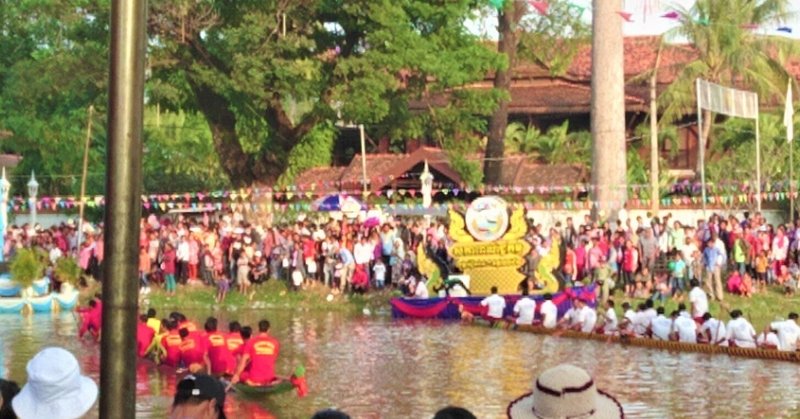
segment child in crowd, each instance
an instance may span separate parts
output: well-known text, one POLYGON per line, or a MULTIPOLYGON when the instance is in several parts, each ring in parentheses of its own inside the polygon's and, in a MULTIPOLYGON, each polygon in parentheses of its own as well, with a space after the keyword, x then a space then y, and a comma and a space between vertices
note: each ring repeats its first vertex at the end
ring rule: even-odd
POLYGON ((659 301, 663 305, 670 294, 670 287, 667 273, 663 273, 656 275, 653 294, 650 298, 654 301, 659 301))
POLYGON ((767 271, 769 263, 767 256, 767 252, 763 249, 757 256, 755 261, 755 265, 756 277, 759 288, 765 288, 767 283, 767 271))
POLYGON ((676 251, 672 253, 672 259, 669 263, 668 266, 670 274, 670 285, 672 297, 679 297, 684 288, 684 280, 687 266, 685 262, 682 258, 680 252, 676 251))
POLYGON ((385 282, 386 271, 386 267, 382 260, 383 259, 377 259, 373 266, 373 277, 375 281, 377 289, 383 289, 385 282))

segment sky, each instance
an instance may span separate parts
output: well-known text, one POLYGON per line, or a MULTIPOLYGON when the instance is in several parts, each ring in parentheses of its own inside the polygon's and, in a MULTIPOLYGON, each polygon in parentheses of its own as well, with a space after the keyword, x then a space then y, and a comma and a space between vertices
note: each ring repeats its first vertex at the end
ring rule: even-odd
MULTIPOLYGON (((679 24, 676 20, 659 17, 671 10, 677 5, 687 8, 692 6, 695 0, 624 0, 624 7, 622 11, 632 14, 632 22, 623 22, 624 36, 651 35, 657 35, 665 32, 679 24)), ((791 21, 772 27, 758 28, 756 32, 767 35, 775 35, 800 39, 800 0, 789 0, 794 15, 791 21), (794 31, 790 34, 776 30, 780 26, 788 26, 794 31)), ((493 39, 497 39, 496 26, 496 16, 489 16, 483 19, 475 20, 468 25, 471 31, 493 39)), ((584 16, 587 21, 591 21, 591 0, 569 0, 573 4, 585 7, 584 16)))

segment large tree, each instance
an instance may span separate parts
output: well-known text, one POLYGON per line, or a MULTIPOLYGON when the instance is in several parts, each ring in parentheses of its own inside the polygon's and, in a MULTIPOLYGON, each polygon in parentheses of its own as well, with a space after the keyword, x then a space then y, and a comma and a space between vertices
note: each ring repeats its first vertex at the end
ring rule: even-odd
POLYGON ((492 110, 497 100, 494 91, 467 91, 456 88, 480 79, 500 65, 496 53, 479 44, 464 24, 476 2, 467 0, 393 0, 195 1, 153 0, 151 4, 150 25, 153 79, 162 81, 152 91, 152 98, 165 106, 197 109, 206 117, 223 168, 234 184, 247 184, 257 180, 272 182, 284 173, 299 143, 321 125, 339 121, 366 124, 372 134, 397 139, 426 131, 426 124, 446 120, 463 128, 481 128, 479 118, 492 110), (450 102, 421 114, 409 113, 408 102, 447 91, 450 102))
MULTIPOLYGON (((691 8, 677 8, 682 24, 667 34, 665 42, 687 40, 695 46, 696 59, 682 66, 676 79, 658 98, 663 114, 661 122, 669 123, 696 112, 696 102, 694 89, 695 79, 700 78, 720 84, 755 91, 761 96, 782 95, 786 87, 786 70, 778 60, 783 43, 777 38, 760 35, 752 28, 776 26, 790 17, 789 0, 697 0, 691 8)), ((703 111, 702 137, 708 139, 713 121, 710 111, 703 111)), ((698 152, 697 173, 700 173, 701 163, 698 152)))

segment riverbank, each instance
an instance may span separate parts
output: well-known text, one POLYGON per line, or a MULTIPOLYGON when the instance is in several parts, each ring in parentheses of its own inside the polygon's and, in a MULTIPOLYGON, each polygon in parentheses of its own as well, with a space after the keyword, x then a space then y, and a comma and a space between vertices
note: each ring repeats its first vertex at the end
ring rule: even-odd
POLYGON ((222 303, 215 302, 217 288, 200 285, 179 286, 175 296, 167 296, 161 288, 152 287, 150 293, 140 297, 140 305, 142 309, 151 307, 163 312, 206 309, 217 310, 228 310, 291 309, 317 311, 329 311, 363 313, 390 314, 389 300, 400 293, 387 290, 369 292, 362 295, 335 294, 326 286, 316 283, 310 285, 299 291, 292 291, 281 281, 271 280, 264 284, 257 286, 246 296, 234 290, 230 291, 222 303))

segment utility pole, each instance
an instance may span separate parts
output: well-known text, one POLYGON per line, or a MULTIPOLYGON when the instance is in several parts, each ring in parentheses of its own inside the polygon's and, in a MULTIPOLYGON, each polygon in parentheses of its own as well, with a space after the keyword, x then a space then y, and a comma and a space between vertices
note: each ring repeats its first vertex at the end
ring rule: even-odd
POLYGON ((143 123, 146 5, 146 0, 113 0, 111 8, 111 38, 109 99, 105 228, 106 228, 103 294, 103 317, 104 331, 101 343, 100 409, 99 416, 105 419, 135 419, 136 377, 134 369, 136 362, 136 331, 138 286, 137 282, 139 225, 141 214, 142 133, 143 123))

